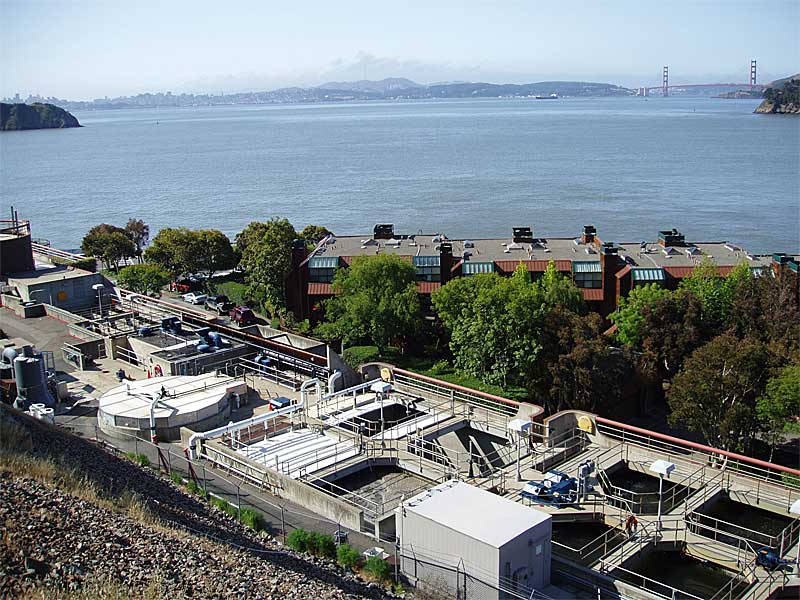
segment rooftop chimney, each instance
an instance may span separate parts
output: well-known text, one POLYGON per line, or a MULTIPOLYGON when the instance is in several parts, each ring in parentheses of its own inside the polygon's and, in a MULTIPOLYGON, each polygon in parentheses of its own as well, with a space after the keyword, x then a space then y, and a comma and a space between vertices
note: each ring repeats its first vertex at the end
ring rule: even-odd
POLYGON ((374 239, 392 239, 394 236, 394 228, 393 224, 376 224, 374 228, 374 239))
POLYGON ((533 232, 531 227, 513 227, 512 230, 512 241, 515 243, 533 243, 533 232))
POLYGON ((685 237, 677 229, 673 228, 674 229, 658 231, 658 244, 664 247, 679 246, 685 245, 685 237))
POLYGON ((581 238, 581 243, 585 244, 589 244, 594 243, 596 234, 596 228, 592 225, 587 225, 583 227, 583 232, 581 238))

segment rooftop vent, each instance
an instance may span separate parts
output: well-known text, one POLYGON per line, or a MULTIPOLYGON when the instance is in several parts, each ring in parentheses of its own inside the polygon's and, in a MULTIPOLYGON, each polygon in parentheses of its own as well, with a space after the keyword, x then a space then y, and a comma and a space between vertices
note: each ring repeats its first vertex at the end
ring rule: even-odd
POLYGON ((658 236, 659 244, 665 247, 685 245, 685 236, 676 229, 672 229, 659 231, 658 236))
POLYGON ((596 228, 592 225, 584 225, 583 232, 581 238, 581 242, 585 244, 593 243, 595 239, 596 233, 596 228))
POLYGON ((531 227, 513 227, 512 230, 512 241, 516 243, 533 243, 533 232, 531 227))
POLYGON ((444 242, 439 245, 439 249, 440 253, 445 254, 452 254, 452 244, 448 242, 444 242))
POLYGON ((474 248, 474 242, 470 240, 464 240, 464 248, 474 248))
POLYGON ((601 254, 606 255, 616 255, 619 249, 615 246, 613 242, 604 242, 600 249, 601 254))
POLYGON ((376 224, 374 228, 374 239, 392 239, 394 236, 394 224, 376 224))

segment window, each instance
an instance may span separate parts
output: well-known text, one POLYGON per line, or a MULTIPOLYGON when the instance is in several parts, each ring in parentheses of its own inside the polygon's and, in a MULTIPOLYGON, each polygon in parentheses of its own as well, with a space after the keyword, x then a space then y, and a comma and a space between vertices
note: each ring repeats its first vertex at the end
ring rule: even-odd
POLYGON ((602 287, 602 272, 574 272, 574 282, 577 288, 587 288, 598 289, 602 287))
POLYGON ((317 283, 330 283, 333 281, 336 270, 336 268, 309 268, 309 281, 317 283))
POLYGON ((416 275, 417 281, 436 282, 441 282, 440 267, 438 266, 416 266, 416 275))

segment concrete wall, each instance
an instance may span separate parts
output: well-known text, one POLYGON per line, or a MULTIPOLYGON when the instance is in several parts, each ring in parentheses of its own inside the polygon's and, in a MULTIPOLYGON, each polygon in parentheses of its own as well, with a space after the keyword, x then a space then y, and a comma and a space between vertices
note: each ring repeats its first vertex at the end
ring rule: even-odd
POLYGON ((102 283, 106 285, 102 300, 105 307, 110 300, 107 291, 111 286, 101 274, 63 268, 58 269, 43 270, 38 277, 27 277, 9 278, 9 285, 17 288, 20 295, 24 300, 35 300, 68 310, 79 310, 91 308, 98 305, 98 293, 92 289, 92 285, 102 283), (63 277, 58 275, 64 273, 63 277))
POLYGON ((276 496, 295 502, 313 512, 338 523, 348 529, 362 531, 364 523, 363 512, 342 500, 314 488, 302 482, 276 472, 261 464, 239 455, 220 443, 211 440, 202 442, 205 454, 209 455, 214 461, 241 470, 245 468, 258 483, 276 496))
POLYGON ((0 241, 0 276, 4 276, 13 273, 19 273, 33 270, 35 267, 31 243, 31 237, 28 233, 27 235, 16 235, 12 237, 3 237, 0 241))

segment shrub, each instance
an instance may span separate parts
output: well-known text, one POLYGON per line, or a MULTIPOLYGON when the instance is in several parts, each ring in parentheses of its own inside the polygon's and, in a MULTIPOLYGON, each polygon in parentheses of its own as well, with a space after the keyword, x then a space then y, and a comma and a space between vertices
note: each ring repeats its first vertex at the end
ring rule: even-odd
POLYGON ((183 485, 183 479, 181 475, 176 471, 172 471, 170 475, 170 478, 173 483, 177 485, 183 485))
POLYGON ((436 376, 448 373, 452 370, 451 366, 447 360, 439 360, 432 365, 428 370, 428 374, 432 376, 436 376))
POLYGON ((324 557, 334 559, 337 555, 337 549, 334 540, 332 536, 315 532, 312 535, 315 541, 316 550, 315 554, 324 557))
POLYGON ((187 484, 187 488, 191 493, 198 494, 201 490, 197 483, 193 480, 189 480, 187 484))
POLYGON ((307 552, 309 547, 309 542, 311 535, 308 531, 301 529, 296 529, 287 536, 286 542, 289 547, 298 552, 307 552))
POLYGON ((266 525, 262 514, 254 509, 246 508, 240 509, 240 517, 243 524, 257 532, 266 529, 266 525))
POLYGON ((364 573, 376 581, 383 581, 388 579, 390 567, 387 562, 377 556, 372 556, 367 559, 363 569, 364 573))
POLYGON ((211 498, 211 504, 217 508, 229 514, 233 511, 233 514, 236 514, 236 511, 230 504, 227 500, 220 498, 211 498))
POLYGON ((74 268, 92 272, 96 272, 97 268, 97 260, 92 257, 74 260, 57 257, 50 257, 50 261, 55 265, 62 266, 70 266, 74 268))
POLYGON ((354 369, 357 369, 362 364, 379 360, 380 356, 377 346, 351 346, 342 352, 342 357, 345 362, 354 369))
POLYGON ((151 464, 149 459, 146 455, 142 454, 138 454, 136 458, 138 464, 142 467, 149 467, 151 464))
POLYGON ((247 294, 248 287, 244 284, 232 281, 223 282, 215 284, 215 290, 217 294, 223 294, 227 296, 230 301, 238 305, 246 305, 249 301, 247 294))
POLYGON ((348 544, 341 544, 336 551, 336 557, 339 564, 344 567, 352 570, 356 568, 361 561, 361 556, 359 552, 348 544))

